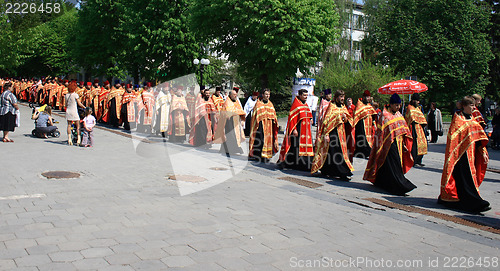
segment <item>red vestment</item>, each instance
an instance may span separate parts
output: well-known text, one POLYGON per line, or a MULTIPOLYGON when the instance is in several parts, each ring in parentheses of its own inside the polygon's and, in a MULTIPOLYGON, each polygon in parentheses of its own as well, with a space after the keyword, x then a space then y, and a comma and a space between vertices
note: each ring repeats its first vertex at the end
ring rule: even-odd
POLYGON ((260 122, 262 125, 262 131, 264 139, 262 144, 261 157, 270 159, 278 150, 278 122, 276 112, 271 100, 266 103, 260 100, 258 100, 255 105, 252 114, 251 126, 249 142, 249 155, 251 158, 254 154, 254 145, 260 122))
POLYGON ((317 139, 315 147, 315 155, 311 169, 311 173, 313 174, 322 168, 326 160, 330 146, 329 141, 325 140, 325 136, 329 136, 332 131, 337 128, 338 138, 342 152, 342 155, 349 169, 353 171, 354 169, 349 159, 349 154, 347 145, 345 125, 347 123, 352 123, 352 119, 346 107, 343 104, 340 108, 334 103, 330 103, 324 115, 322 128, 317 136, 317 139), (345 115, 346 119, 342 121, 342 115, 345 115))
POLYGON ((487 154, 486 146, 488 142, 488 138, 482 126, 478 123, 474 117, 471 119, 466 119, 462 112, 454 114, 448 133, 444 164, 441 181, 441 192, 439 197, 441 200, 450 202, 459 201, 455 179, 452 174, 458 161, 463 155, 467 155, 468 164, 470 168, 471 173, 476 189, 480 186, 484 178, 487 165, 484 162, 483 152, 487 154), (476 149, 476 143, 480 146, 476 149))
POLYGON ((396 139, 401 164, 403 172, 403 174, 407 173, 413 165, 413 159, 411 155, 411 149, 413 141, 411 132, 403 116, 399 111, 394 114, 384 109, 380 125, 379 125, 374 138, 372 150, 366 168, 363 179, 374 183, 377 175, 378 170, 384 163, 392 143, 396 139))
POLYGON ((291 145, 290 137, 292 136, 292 131, 299 127, 296 126, 300 121, 299 148, 299 156, 314 156, 314 152, 313 148, 312 139, 311 127, 312 113, 309 108, 306 104, 300 101, 298 97, 296 97, 293 103, 289 113, 285 135, 281 148, 280 153, 279 161, 284 163, 286 155, 290 149, 291 145))

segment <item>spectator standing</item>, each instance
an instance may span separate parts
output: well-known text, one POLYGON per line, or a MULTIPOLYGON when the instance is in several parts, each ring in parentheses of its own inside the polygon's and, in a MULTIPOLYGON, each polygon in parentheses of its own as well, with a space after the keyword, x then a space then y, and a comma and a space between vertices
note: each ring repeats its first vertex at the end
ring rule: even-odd
POLYGON ((495 113, 491 122, 493 129, 492 136, 491 134, 492 144, 492 148, 495 149, 499 149, 500 147, 500 107, 498 107, 495 109, 495 113))
POLYGON ((306 102, 309 108, 312 113, 312 125, 315 126, 316 126, 316 110, 317 112, 319 98, 317 96, 313 95, 309 95, 307 98, 306 102))
POLYGON ((437 107, 435 102, 432 102, 427 116, 428 128, 429 129, 431 134, 431 138, 430 143, 436 143, 438 139, 438 136, 442 136, 443 134, 443 128, 441 112, 437 107))
POLYGON ((78 112, 78 106, 83 108, 84 106, 79 99, 79 95, 75 93, 77 87, 76 82, 71 82, 68 88, 68 92, 65 96, 65 103, 64 107, 66 108, 67 132, 68 136, 68 144, 73 145, 71 137, 71 124, 75 123, 77 130, 78 139, 77 140, 77 145, 81 144, 80 129, 80 118, 78 112))
POLYGON ((87 107, 85 111, 85 117, 83 120, 83 127, 84 125, 82 144, 85 147, 92 147, 94 142, 93 131, 94 126, 96 125, 96 120, 94 116, 92 114, 93 111, 91 107, 87 107))
POLYGON ((0 128, 3 132, 3 142, 15 142, 8 137, 9 132, 14 132, 16 125, 16 112, 19 108, 15 95, 11 92, 12 84, 11 82, 8 82, 3 85, 4 90, 0 97, 0 128))

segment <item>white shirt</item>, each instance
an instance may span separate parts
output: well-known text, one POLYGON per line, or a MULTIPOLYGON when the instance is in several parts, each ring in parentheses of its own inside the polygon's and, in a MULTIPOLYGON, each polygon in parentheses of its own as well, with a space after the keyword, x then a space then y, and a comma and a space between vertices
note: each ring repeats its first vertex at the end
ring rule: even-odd
POLYGON ((94 116, 93 115, 89 115, 87 116, 82 120, 84 121, 87 128, 93 128, 95 126, 96 122, 96 120, 94 116))
POLYGON ((318 106, 318 100, 319 100, 317 96, 312 95, 308 95, 306 102, 306 103, 311 111, 316 111, 318 106))
POLYGON ((248 114, 252 112, 255 105, 258 99, 253 100, 252 97, 249 97, 246 103, 245 102, 244 110, 246 114, 247 117, 248 115, 248 114))

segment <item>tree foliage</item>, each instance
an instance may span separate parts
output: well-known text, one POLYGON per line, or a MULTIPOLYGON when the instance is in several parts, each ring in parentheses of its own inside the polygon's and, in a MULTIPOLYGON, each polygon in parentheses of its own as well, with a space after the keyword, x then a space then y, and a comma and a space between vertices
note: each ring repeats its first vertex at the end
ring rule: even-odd
POLYGON ((428 85, 429 90, 426 94, 432 100, 442 102, 450 102, 473 92, 484 93, 488 80, 488 62, 492 57, 488 40, 485 33, 488 26, 489 11, 477 1, 471 0, 430 0, 426 1, 412 0, 366 0, 365 5, 367 14, 369 19, 367 23, 369 35, 364 41, 369 54, 378 63, 391 66, 406 76, 418 76, 419 80, 428 85))
MULTIPOLYGON (((2 0, 0 9, 0 25, 3 32, 0 41, 0 55, 2 55, 0 62, 0 73, 9 76, 28 76, 57 75, 66 74, 74 70, 74 66, 68 53, 70 49, 69 38, 74 29, 73 27, 76 22, 76 12, 72 5, 63 3, 65 1, 51 1, 51 3, 57 2, 60 6, 60 12, 42 12, 37 9, 37 12, 19 13, 5 13, 6 9, 5 1, 2 0)), ((37 7, 47 1, 35 0, 25 1, 29 4, 36 4, 37 7)))
POLYGON ((253 86, 277 88, 280 82, 293 75, 298 67, 302 70, 320 60, 322 54, 328 46, 331 46, 339 35, 338 24, 338 13, 336 12, 334 0, 299 0, 295 1, 283 0, 243 0, 215 0, 211 1, 193 0, 193 5, 190 11, 192 15, 191 19, 192 25, 198 35, 206 44, 211 43, 216 52, 226 55, 229 61, 238 62, 239 70, 243 77, 253 79, 253 86))
POLYGON ((121 62, 124 63, 129 71, 140 70, 140 74, 149 78, 156 77, 162 80, 169 80, 186 74, 193 70, 192 60, 199 55, 198 45, 193 35, 188 26, 188 18, 187 14, 189 2, 188 0, 179 0, 175 1, 163 0, 121 0, 120 3, 122 13, 120 17, 120 22, 117 30, 125 36, 125 47, 128 48, 121 62))
POLYGON ((77 24, 74 45, 72 55, 81 66, 93 76, 102 75, 121 78, 125 78, 127 74, 124 67, 119 62, 119 57, 127 52, 124 46, 125 34, 118 31, 120 18, 119 1, 109 0, 87 0, 81 7, 77 24))
POLYGON ((355 63, 351 61, 346 61, 337 54, 334 54, 329 57, 329 61, 324 61, 325 65, 318 76, 316 88, 320 90, 328 88, 331 88, 333 92, 338 89, 344 90, 347 97, 353 98, 353 101, 361 97, 364 90, 369 90, 376 101, 384 103, 388 102, 389 96, 380 94, 377 91, 380 87, 390 82, 401 79, 401 77, 395 73, 393 69, 389 67, 385 67, 375 65, 368 61, 363 61, 355 63))
POLYGON ((495 100, 500 103, 500 39, 500 1, 496 0, 487 0, 486 2, 489 4, 492 11, 490 20, 491 24, 488 33, 490 38, 492 50, 493 56, 494 54, 494 59, 490 61, 489 67, 490 69, 490 83, 487 87, 487 93, 495 100))

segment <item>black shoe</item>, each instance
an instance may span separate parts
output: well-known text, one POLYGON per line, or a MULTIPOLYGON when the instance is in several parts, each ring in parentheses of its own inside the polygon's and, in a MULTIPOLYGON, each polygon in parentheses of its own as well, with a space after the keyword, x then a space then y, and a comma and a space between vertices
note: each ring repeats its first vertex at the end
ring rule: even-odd
POLYGON ((342 176, 338 178, 340 179, 339 180, 348 182, 352 179, 350 177, 346 176, 342 176))

